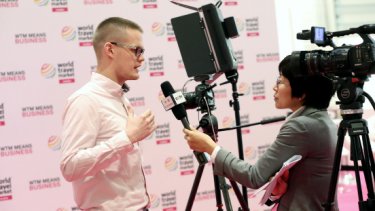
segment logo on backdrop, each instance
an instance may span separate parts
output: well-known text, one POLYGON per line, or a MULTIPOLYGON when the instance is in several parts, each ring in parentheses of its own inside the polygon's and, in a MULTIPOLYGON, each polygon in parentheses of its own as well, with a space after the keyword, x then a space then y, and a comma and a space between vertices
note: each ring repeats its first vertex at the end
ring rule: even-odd
POLYGON ((166 22, 167 34, 167 41, 169 42, 176 41, 176 39, 172 25, 169 21, 167 24, 166 22))
POLYGON ((258 148, 257 152, 258 151, 258 153, 257 153, 258 157, 262 156, 268 148, 269 148, 270 144, 266 144, 264 145, 259 145, 258 148))
POLYGON ((159 22, 154 22, 151 27, 151 31, 153 35, 158 36, 160 36, 164 35, 164 34, 166 30, 164 24, 163 24, 159 22))
POLYGON ((184 176, 185 175, 189 175, 194 174, 194 158, 193 154, 188 155, 179 157, 180 173, 180 175, 184 176))
POLYGON ((265 81, 263 80, 260 81, 252 82, 252 88, 253 100, 264 100, 266 98, 265 93, 265 81))
POLYGON ((0 72, 0 84, 1 82, 18 81, 22 81, 26 80, 26 72, 23 70, 15 70, 17 71, 0 72))
POLYGON ((227 98, 227 89, 223 88, 225 89, 218 89, 214 90, 214 95, 215 99, 223 99, 227 98))
POLYGON ((136 107, 140 107, 145 106, 145 98, 143 97, 131 97, 133 98, 129 98, 129 99, 131 106, 136 107))
POLYGON ((150 165, 144 165, 143 167, 143 171, 145 175, 151 175, 152 173, 152 166, 150 165))
POLYGON ((234 51, 234 55, 237 61, 238 69, 239 70, 243 70, 244 68, 244 62, 243 51, 241 50, 237 50, 239 51, 234 51))
MULTIPOLYGON (((244 115, 240 115, 240 124, 242 125, 247 124, 251 123, 250 122, 249 114, 242 114, 244 115)), ((250 133, 250 129, 248 128, 242 128, 241 131, 242 134, 248 134, 250 133)))
POLYGON ((158 145, 163 144, 169 144, 171 142, 170 139, 170 127, 169 123, 166 123, 158 125, 154 133, 155 134, 155 138, 156 142, 158 145))
POLYGON ((195 200, 193 201, 201 201, 208 200, 212 199, 216 197, 215 192, 215 190, 203 190, 205 191, 197 192, 197 193, 195 197, 195 200))
POLYGON ((176 194, 176 190, 171 190, 171 191, 163 193, 161 193, 161 198, 163 210, 174 211, 178 210, 177 209, 176 204, 177 199, 176 194))
POLYGON ((71 41, 75 39, 76 37, 76 29, 74 27, 70 26, 64 26, 61 31, 61 33, 60 33, 62 38, 66 41, 71 41))
POLYGON ((224 5, 227 6, 237 6, 238 5, 238 1, 232 0, 224 0, 224 5))
POLYGON ((247 160, 253 160, 255 159, 257 154, 256 152, 256 148, 252 146, 247 146, 244 151, 244 156, 246 159, 247 160))
POLYGON ((100 5, 113 4, 113 0, 84 0, 84 5, 100 5))
POLYGON ((178 167, 178 163, 176 158, 174 157, 167 157, 164 162, 164 166, 166 170, 170 172, 175 171, 178 167))
POLYGON ((0 179, 0 202, 3 201, 12 200, 13 196, 12 195, 12 178, 10 177, 6 177, 2 179, 0 179))
POLYGON ((185 69, 185 67, 182 59, 179 59, 178 61, 177 68, 180 69, 185 69))
POLYGON ((146 9, 156 9, 157 7, 157 0, 143 0, 143 8, 146 9))
POLYGON ((163 76, 164 74, 164 66, 163 55, 159 55, 161 56, 149 57, 148 60, 148 65, 151 77, 163 76))
POLYGON ((258 17, 253 17, 255 18, 250 18, 245 20, 246 26, 246 35, 249 37, 255 37, 259 36, 259 22, 258 17))
POLYGON ((46 79, 53 78, 56 74, 56 68, 52 65, 48 63, 44 63, 41 68, 40 71, 41 76, 46 79))
POLYGON ((49 0, 34 0, 34 3, 38 6, 46 6, 49 2, 49 0))
POLYGON ((5 124, 5 114, 4 103, 1 103, 0 106, 0 126, 4 126, 5 124))
POLYGON ((249 95, 251 90, 250 86, 251 85, 245 82, 241 82, 239 85, 238 90, 238 92, 244 95, 249 95))
POLYGON ((31 106, 23 107, 22 110, 22 117, 26 118, 31 117, 42 116, 46 116, 53 115, 54 113, 53 109, 53 105, 39 105, 37 106, 31 106))
POLYGON ((258 63, 265 62, 279 61, 279 53, 277 52, 273 53, 260 53, 256 55, 256 60, 258 63))
POLYGON ((36 179, 29 181, 29 191, 35 191, 47 189, 59 188, 61 185, 60 178, 58 177, 53 177, 55 178, 50 178, 36 179))
POLYGON ((22 145, 4 146, 0 146, 0 157, 6 157, 19 156, 31 154, 33 153, 32 144, 24 144, 22 145))
POLYGON ((160 197, 158 195, 154 194, 149 194, 150 200, 150 207, 151 209, 159 207, 160 203, 160 197))
POLYGON ((0 3, 0 8, 10 8, 19 7, 18 0, 1 0, 0 3))
POLYGON ((52 12, 68 12, 68 0, 51 0, 51 4, 52 12))
POLYGON ((78 36, 79 46, 91 46, 94 44, 92 43, 94 32, 94 26, 91 24, 89 24, 85 26, 78 26, 78 36))
POLYGON ((245 27, 245 24, 243 20, 239 18, 235 18, 235 22, 236 26, 238 32, 240 32, 244 31, 245 27))
POLYGON ((15 44, 24 44, 41 43, 46 43, 47 41, 47 36, 46 32, 38 32, 36 33, 18 33, 14 35, 15 39, 15 44))
POLYGON ((227 128, 227 127, 231 127, 235 126, 235 119, 231 116, 227 116, 223 118, 222 121, 222 127, 227 128))
POLYGON ((59 82, 60 84, 73 83, 75 82, 75 74, 74 61, 67 61, 69 62, 59 63, 57 65, 58 74, 59 82))
POLYGON ((56 136, 50 136, 48 140, 48 148, 49 148, 54 151, 56 151, 60 150, 61 146, 61 141, 60 137, 56 136))

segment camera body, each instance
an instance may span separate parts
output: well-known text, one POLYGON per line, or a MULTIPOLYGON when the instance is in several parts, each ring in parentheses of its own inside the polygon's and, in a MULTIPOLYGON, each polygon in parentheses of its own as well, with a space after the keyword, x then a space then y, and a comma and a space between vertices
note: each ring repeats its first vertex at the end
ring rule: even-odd
POLYGON ((216 108, 215 106, 215 102, 214 93, 212 89, 214 87, 211 87, 205 83, 201 83, 195 87, 195 91, 186 93, 183 94, 185 98, 186 102, 184 104, 186 109, 192 109, 199 108, 199 110, 203 113, 214 110, 216 108))
POLYGON ((364 25, 357 28, 352 28, 348 30, 344 31, 333 32, 333 33, 325 31, 324 27, 311 27, 311 30, 305 30, 297 34, 297 39, 308 40, 317 45, 322 47, 329 46, 333 47, 333 50, 329 51, 325 50, 297 51, 292 52, 292 59, 298 62, 301 68, 306 70, 306 75, 322 74, 325 75, 332 75, 340 77, 354 77, 365 78, 369 75, 375 73, 375 47, 374 42, 368 34, 375 33, 375 25, 364 25), (362 38, 363 43, 353 46, 345 45, 338 47, 333 43, 332 38, 340 36, 348 35, 351 34, 357 34, 362 38))

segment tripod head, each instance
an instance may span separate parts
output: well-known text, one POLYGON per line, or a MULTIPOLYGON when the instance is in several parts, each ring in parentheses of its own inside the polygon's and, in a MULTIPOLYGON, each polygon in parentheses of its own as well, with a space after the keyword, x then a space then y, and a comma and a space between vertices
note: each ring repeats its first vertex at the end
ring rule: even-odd
POLYGON ((344 120, 358 119, 362 119, 363 110, 362 108, 365 101, 365 97, 363 95, 364 91, 363 90, 363 86, 366 79, 349 77, 347 78, 339 78, 338 80, 339 86, 337 91, 337 95, 339 100, 341 100, 335 103, 340 105, 341 115, 344 120))

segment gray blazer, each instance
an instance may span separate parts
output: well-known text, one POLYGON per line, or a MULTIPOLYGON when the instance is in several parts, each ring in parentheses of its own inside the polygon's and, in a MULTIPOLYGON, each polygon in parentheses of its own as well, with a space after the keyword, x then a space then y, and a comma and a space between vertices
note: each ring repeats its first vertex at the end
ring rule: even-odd
MULTIPOLYGON (((253 166, 248 163, 239 159, 229 152, 223 149, 220 149, 215 159, 214 170, 215 174, 224 176, 250 188, 257 189, 269 181, 272 176, 280 169, 284 161, 296 154, 302 155, 302 159, 290 170, 287 192, 281 197, 278 209, 279 211, 288 210, 296 211, 311 210, 324 210, 322 204, 326 202, 327 198, 337 139, 337 127, 330 118, 326 110, 319 110, 312 108, 305 108, 298 114, 293 114, 282 126, 276 139, 272 144, 253 166)), ((337 211, 337 199, 335 203, 337 211)))

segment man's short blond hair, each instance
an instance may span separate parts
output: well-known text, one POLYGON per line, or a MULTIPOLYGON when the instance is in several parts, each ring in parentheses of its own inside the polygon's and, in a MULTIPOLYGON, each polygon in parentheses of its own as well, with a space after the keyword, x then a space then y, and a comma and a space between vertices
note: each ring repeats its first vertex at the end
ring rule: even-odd
POLYGON ((125 31, 128 29, 132 29, 137 30, 143 33, 143 31, 141 27, 136 23, 130 20, 119 17, 110 17, 101 22, 96 29, 96 30, 94 34, 93 43, 94 49, 98 59, 99 59, 100 55, 101 48, 104 46, 104 43, 114 41, 118 43, 119 39, 123 39, 126 35, 125 31))

